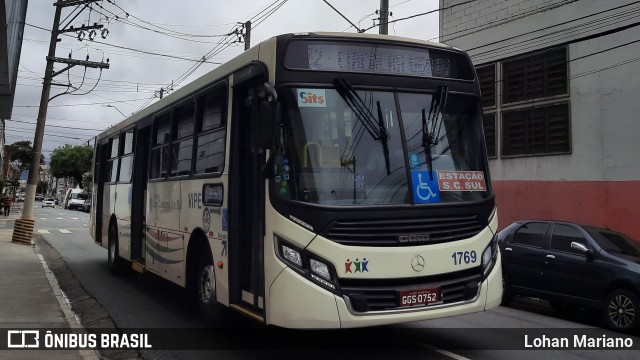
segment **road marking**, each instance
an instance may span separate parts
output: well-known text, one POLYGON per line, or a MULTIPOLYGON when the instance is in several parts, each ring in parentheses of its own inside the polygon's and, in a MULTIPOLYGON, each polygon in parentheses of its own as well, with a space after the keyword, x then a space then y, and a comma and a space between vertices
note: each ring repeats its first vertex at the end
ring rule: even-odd
POLYGON ((428 349, 434 351, 451 358, 458 360, 470 360, 470 359, 460 355, 450 352, 446 350, 440 349, 431 345, 424 343, 419 344, 419 345, 428 349))
POLYGON ((47 218, 39 218, 39 220, 47 220, 47 218))
POLYGON ((68 234, 72 232, 66 229, 59 229, 58 228, 59 232, 66 234, 68 234))
POLYGON ((37 231, 38 233, 45 234, 49 234, 50 232, 48 230, 44 229, 41 229, 37 231))
POLYGON ((71 219, 77 220, 80 218, 75 217, 71 217, 71 219))
POLYGON ((55 219, 59 220, 63 220, 65 218, 59 217, 55 219))

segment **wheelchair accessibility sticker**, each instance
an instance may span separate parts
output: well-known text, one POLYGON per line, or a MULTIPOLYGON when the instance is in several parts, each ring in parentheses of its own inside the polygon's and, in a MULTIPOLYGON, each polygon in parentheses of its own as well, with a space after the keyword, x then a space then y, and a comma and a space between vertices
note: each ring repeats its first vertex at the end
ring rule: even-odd
POLYGON ((421 203, 440 203, 440 191, 438 185, 438 177, 435 171, 430 172, 421 170, 413 170, 411 172, 413 187, 413 192, 414 202, 418 204, 421 203))

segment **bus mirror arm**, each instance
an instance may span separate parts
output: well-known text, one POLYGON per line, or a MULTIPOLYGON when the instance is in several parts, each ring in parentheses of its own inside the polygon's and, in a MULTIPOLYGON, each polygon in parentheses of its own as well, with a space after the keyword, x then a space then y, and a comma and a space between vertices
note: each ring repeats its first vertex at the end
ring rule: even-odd
POLYGON ((273 84, 269 82, 264 82, 264 91, 267 96, 260 102, 259 109, 258 134, 257 133, 258 146, 262 149, 274 149, 274 135, 279 127, 280 114, 278 96, 273 84))
POLYGON ((274 135, 277 133, 275 129, 279 129, 280 121, 280 106, 278 102, 262 101, 260 104, 260 117, 258 123, 258 135, 257 133, 258 146, 262 149, 273 149, 275 145, 274 140, 274 135))
POLYGON ((264 111, 272 114, 267 118, 262 119, 260 127, 260 132, 258 136, 260 140, 260 147, 263 149, 270 149, 269 156, 262 169, 262 173, 265 178, 270 176, 269 171, 273 168, 273 164, 275 160, 276 148, 278 145, 279 147, 280 137, 275 135, 280 134, 281 118, 281 107, 278 102, 274 103, 264 102, 260 105, 265 107, 264 111))

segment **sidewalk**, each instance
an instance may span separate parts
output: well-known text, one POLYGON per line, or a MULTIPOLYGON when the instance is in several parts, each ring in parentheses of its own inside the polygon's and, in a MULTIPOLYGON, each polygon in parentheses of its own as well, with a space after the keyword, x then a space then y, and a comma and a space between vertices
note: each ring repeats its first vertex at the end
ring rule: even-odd
MULTIPOLYGON (((40 344, 44 344, 42 329, 81 327, 76 321, 59 288, 56 280, 35 246, 13 243, 12 238, 15 219, 20 218, 20 210, 18 206, 8 217, 0 215, 0 330, 0 344, 8 344, 8 330, 41 329, 40 344)), ((98 358, 94 351, 84 350, 0 350, 0 358, 23 359, 76 359, 85 360, 98 358)))

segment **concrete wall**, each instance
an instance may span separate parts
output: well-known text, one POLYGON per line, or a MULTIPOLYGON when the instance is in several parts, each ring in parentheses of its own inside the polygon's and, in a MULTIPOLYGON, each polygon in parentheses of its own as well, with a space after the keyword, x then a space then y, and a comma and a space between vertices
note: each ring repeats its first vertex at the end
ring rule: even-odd
MULTIPOLYGON (((609 227, 630 234, 640 241, 640 230, 635 223, 640 216, 640 130, 639 120, 640 100, 640 26, 632 26, 640 14, 640 5, 627 1, 496 0, 473 2, 441 12, 441 41, 468 51, 475 64, 485 64, 526 53, 565 44, 568 50, 569 96, 572 150, 570 154, 505 158, 500 157, 500 136, 498 136, 498 158, 489 162, 501 217, 500 226, 504 227, 514 220, 525 218, 537 218, 567 220, 609 227)), ((441 8, 464 1, 441 1, 441 8)), ((500 134, 500 120, 495 127, 500 134)))

